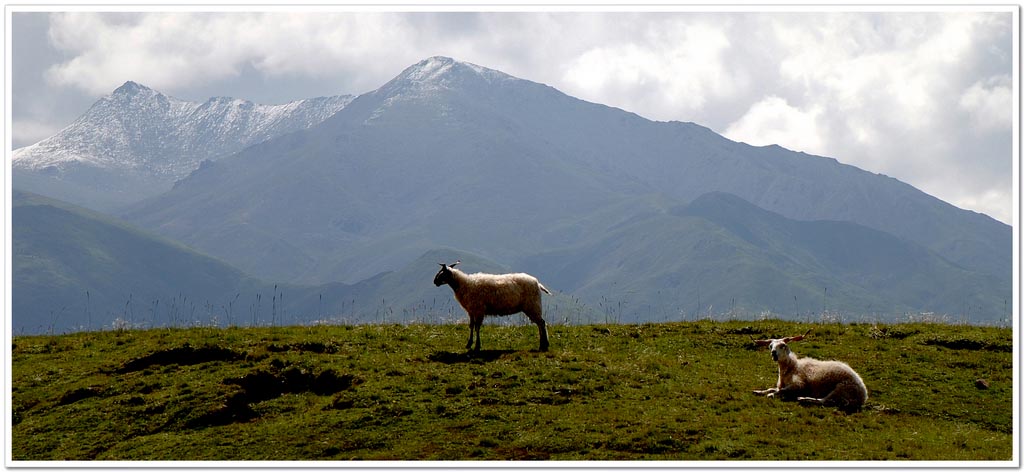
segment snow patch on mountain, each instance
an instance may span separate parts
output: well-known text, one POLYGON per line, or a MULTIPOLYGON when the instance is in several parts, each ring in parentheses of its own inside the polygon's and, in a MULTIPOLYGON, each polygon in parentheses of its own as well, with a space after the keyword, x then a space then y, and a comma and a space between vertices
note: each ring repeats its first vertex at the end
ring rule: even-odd
MULTIPOLYGON (((377 97, 380 101, 379 106, 371 113, 366 122, 368 124, 373 122, 389 109, 399 104, 434 99, 445 93, 464 93, 471 90, 478 90, 508 82, 525 82, 525 81, 496 70, 442 56, 434 56, 423 60, 407 68, 393 79, 368 95, 377 97)), ((445 103, 435 103, 441 110, 440 116, 445 117, 445 103)))
POLYGON ((301 100, 278 105, 263 105, 240 99, 227 97, 215 97, 201 103, 176 99, 129 80, 109 95, 100 99, 81 117, 55 135, 38 143, 13 151, 13 167, 17 170, 44 171, 53 175, 80 165, 111 171, 145 174, 173 180, 186 176, 204 159, 215 159, 277 136, 316 125, 346 106, 354 97, 346 95, 301 100))

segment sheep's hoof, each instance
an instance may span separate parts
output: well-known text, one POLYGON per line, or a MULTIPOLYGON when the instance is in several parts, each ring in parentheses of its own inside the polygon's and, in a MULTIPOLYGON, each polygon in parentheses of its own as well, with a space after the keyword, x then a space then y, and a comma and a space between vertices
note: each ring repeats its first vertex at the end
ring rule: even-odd
POLYGON ((802 404, 812 404, 823 405, 824 401, 821 399, 810 397, 797 397, 797 401, 802 404))

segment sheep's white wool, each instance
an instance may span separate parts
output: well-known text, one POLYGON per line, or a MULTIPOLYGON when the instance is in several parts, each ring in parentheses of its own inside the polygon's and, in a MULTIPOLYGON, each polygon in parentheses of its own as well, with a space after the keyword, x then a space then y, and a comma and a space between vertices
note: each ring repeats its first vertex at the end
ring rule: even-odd
POLYGON ((435 277, 435 285, 448 284, 453 290, 455 297, 470 317, 470 339, 466 349, 473 347, 473 334, 476 333, 476 349, 480 350, 479 329, 485 316, 503 316, 523 312, 539 329, 541 351, 547 350, 548 346, 545 323, 542 317, 541 291, 551 294, 535 277, 524 273, 500 274, 487 274, 483 273, 467 274, 453 267, 456 264, 448 265, 441 264, 442 268, 435 277))
POLYGON ((541 304, 540 291, 548 292, 535 277, 523 273, 503 274, 486 274, 482 273, 466 274, 454 269, 453 274, 460 279, 459 287, 455 292, 455 297, 468 313, 479 313, 485 315, 508 315, 520 312, 529 313, 530 311, 541 312, 541 304))
POLYGON ((802 402, 833 406, 851 410, 859 409, 867 400, 868 392, 862 379, 848 364, 838 361, 824 361, 807 357, 799 358, 789 348, 786 342, 802 339, 801 337, 755 341, 760 345, 768 344, 778 363, 779 376, 776 387, 754 392, 771 397, 778 395, 785 399, 795 399, 802 402))

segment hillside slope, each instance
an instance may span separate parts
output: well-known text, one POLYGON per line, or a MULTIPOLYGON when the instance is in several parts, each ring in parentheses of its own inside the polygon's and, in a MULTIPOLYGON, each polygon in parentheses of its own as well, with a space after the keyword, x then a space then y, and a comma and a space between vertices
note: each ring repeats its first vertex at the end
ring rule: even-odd
MULTIPOLYGON (((431 282, 439 263, 461 260, 475 271, 503 272, 508 269, 472 253, 441 249, 430 250, 399 271, 385 271, 356 284, 302 285, 270 282, 249 277, 234 267, 105 215, 59 201, 21 191, 13 191, 12 327, 16 334, 67 332, 120 327, 247 326, 411 322, 440 323, 464 320, 465 316, 448 287, 435 287, 431 282)), ((593 317, 571 297, 557 293, 544 299, 552 316, 570 317, 573 322, 593 321, 593 317)))
POLYGON ((431 249, 449 246, 518 270, 529 270, 542 279, 564 280, 555 288, 577 296, 600 313, 613 311, 601 306, 626 300, 630 314, 621 321, 678 319, 714 307, 720 314, 741 307, 747 315, 765 310, 793 315, 831 308, 888 316, 930 311, 985 322, 1005 318, 1011 277, 1010 228, 986 217, 952 207, 901 182, 820 157, 793 152, 774 146, 757 148, 730 141, 694 123, 653 122, 625 111, 572 98, 550 87, 471 64, 435 56, 410 67, 379 89, 359 97, 321 125, 257 145, 197 170, 173 189, 126 212, 127 220, 215 255, 260 278, 308 284, 339 282, 354 284, 383 272, 400 270, 431 249), (788 221, 837 221, 813 225, 819 240, 795 227, 770 233, 778 242, 772 253, 749 258, 724 249, 751 246, 742 236, 718 242, 723 259, 703 257, 699 247, 672 246, 672 241, 700 241, 735 228, 708 215, 690 215, 710 221, 695 225, 665 212, 713 192, 733 194, 788 221), (873 244, 880 244, 878 256, 895 249, 912 258, 931 260, 912 276, 904 271, 896 283, 885 283, 888 267, 859 265, 873 244), (620 224, 653 213, 644 226, 614 235, 621 249, 605 260, 606 253, 584 250, 577 258, 570 255, 620 224), (553 253, 566 255, 576 274, 594 277, 591 281, 548 271, 552 264, 533 263, 553 253), (792 265, 772 265, 784 248, 801 250, 792 265), (663 266, 651 272, 639 264, 621 264, 626 259, 656 261, 663 266), (651 273, 664 276, 651 284, 651 273), (843 251, 862 255, 843 258, 843 251))
POLYGON ((106 216, 48 198, 14 190, 12 206, 12 316, 14 332, 55 330, 110 328, 115 319, 126 324, 173 324, 171 318, 177 317, 177 324, 187 324, 197 319, 205 319, 237 292, 254 290, 259 284, 228 265, 197 253, 177 243, 146 233, 106 216), (166 318, 157 323, 155 315, 166 318))
POLYGON ((652 122, 625 111, 576 99, 547 86, 450 58, 434 57, 415 64, 373 92, 359 96, 338 113, 316 127, 257 145, 195 173, 171 191, 128 212, 127 219, 224 259, 257 276, 306 282, 358 281, 382 270, 396 270, 432 247, 456 247, 507 264, 515 258, 548 249, 547 229, 644 195, 662 195, 683 204, 714 190, 734 194, 760 207, 792 219, 849 221, 910 240, 969 270, 1010 280, 1011 228, 985 216, 955 208, 904 183, 825 158, 785 150, 777 146, 755 147, 731 141, 695 123, 652 122), (248 249, 268 256, 254 259, 248 249))
POLYGON ((793 220, 762 209, 732 194, 708 193, 683 206, 659 201, 619 222, 600 215, 597 220, 609 224, 567 248, 545 252, 521 260, 519 265, 532 272, 545 275, 548 284, 587 300, 601 300, 601 311, 615 314, 614 320, 664 321, 699 318, 723 313, 736 315, 771 314, 796 319, 814 318, 825 312, 852 320, 868 319, 899 320, 909 313, 931 312, 980 323, 1007 323, 1011 314, 1005 311, 1010 285, 994 276, 976 273, 952 263, 919 244, 850 222, 793 220))
MULTIPOLYGON (((537 331, 531 327, 501 327, 486 323, 481 333, 484 350, 474 358, 463 354, 465 332, 462 325, 387 325, 238 329, 208 329, 93 332, 62 336, 16 336, 12 342, 12 460, 218 460, 297 461, 290 466, 341 465, 344 460, 439 460, 992 461, 983 465, 1014 466, 1013 335, 1009 329, 923 324, 893 325, 802 324, 764 320, 753 322, 699 322, 637 325, 550 326, 551 352, 534 352, 537 331), (755 396, 750 391, 773 385, 778 372, 767 351, 754 349, 750 338, 790 336, 812 329, 810 337, 792 347, 798 354, 845 360, 862 376, 871 395, 862 411, 850 414, 755 396), (987 389, 975 388, 977 378, 987 381, 987 389)), ((925 466, 920 461, 887 464, 925 466)))
MULTIPOLYGON (((305 285, 258 280, 231 266, 117 220, 55 200, 15 191, 13 211, 13 326, 18 333, 63 332, 125 324, 151 327, 201 324, 243 326, 322 323, 461 322, 465 315, 447 287, 434 287, 431 281, 439 263, 461 260, 466 271, 496 273, 526 271, 538 275, 554 294, 543 298, 546 319, 565 323, 669 321, 708 317, 750 317, 770 314, 798 319, 816 319, 826 312, 842 320, 907 320, 907 313, 933 312, 933 319, 964 320, 985 324, 1006 324, 1004 287, 998 279, 959 268, 919 245, 851 223, 794 221, 766 211, 729 194, 708 194, 685 206, 662 199, 640 199, 552 231, 551 237, 579 241, 569 247, 519 259, 513 267, 499 264, 476 253, 449 249, 429 249, 398 270, 380 272, 354 284, 305 285)), ((525 319, 515 315, 502 321, 521 324, 525 319)))

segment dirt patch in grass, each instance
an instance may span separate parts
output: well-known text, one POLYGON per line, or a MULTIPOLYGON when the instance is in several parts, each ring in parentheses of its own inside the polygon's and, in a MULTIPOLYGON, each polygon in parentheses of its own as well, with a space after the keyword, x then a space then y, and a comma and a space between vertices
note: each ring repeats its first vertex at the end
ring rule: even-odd
POLYGON ((238 378, 225 379, 224 384, 240 386, 242 390, 231 395, 221 407, 198 417, 188 423, 189 427, 217 426, 247 421, 257 416, 251 405, 276 398, 286 393, 312 392, 318 395, 331 395, 348 389, 359 382, 358 378, 349 374, 340 375, 331 369, 316 373, 295 367, 278 372, 259 370, 238 378))
POLYGON ((991 343, 986 341, 963 338, 955 338, 951 339, 941 338, 930 338, 923 341, 924 345, 935 345, 957 350, 975 350, 973 351, 983 350, 999 352, 1012 352, 1012 344, 991 343))
POLYGON ((155 365, 194 365, 208 362, 237 360, 246 357, 242 354, 230 349, 214 346, 205 346, 197 348, 186 344, 181 347, 157 351, 146 356, 128 361, 120 368, 115 371, 121 373, 126 373, 139 371, 155 365))
POLYGON ((91 387, 79 388, 66 393, 62 396, 58 402, 58 405, 67 405, 92 397, 100 396, 102 392, 102 388, 93 386, 91 387))
POLYGON ((765 331, 760 328, 758 328, 751 326, 742 326, 744 327, 726 329, 724 332, 727 334, 753 335, 755 334, 760 335, 765 331))
POLYGON ((355 381, 355 377, 351 375, 340 375, 332 369, 325 370, 317 374, 297 367, 291 367, 279 373, 275 373, 259 370, 237 379, 228 379, 223 383, 238 385, 254 400, 263 400, 276 397, 286 393, 295 393, 308 391, 321 395, 333 394, 351 387, 355 381))

